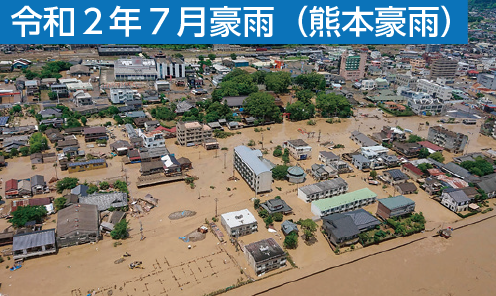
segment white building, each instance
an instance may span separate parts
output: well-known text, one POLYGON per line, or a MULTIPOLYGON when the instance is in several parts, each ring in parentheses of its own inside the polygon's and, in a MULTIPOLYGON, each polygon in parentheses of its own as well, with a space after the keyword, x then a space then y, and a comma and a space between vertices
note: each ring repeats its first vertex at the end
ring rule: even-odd
POLYGON ((161 147, 165 147, 165 140, 163 135, 161 131, 156 131, 146 132, 142 131, 144 130, 138 129, 138 136, 142 138, 143 140, 143 146, 147 148, 161 147))
POLYGON ((373 80, 362 80, 361 85, 361 90, 371 90, 375 89, 376 85, 375 81, 373 80))
POLYGON ((443 86, 435 82, 429 80, 423 79, 419 79, 417 83, 417 91, 427 93, 433 97, 439 99, 443 102, 449 101, 452 97, 452 93, 453 89, 450 87, 443 86))
POLYGON ((430 112, 433 116, 442 113, 444 107, 444 103, 437 99, 432 98, 429 94, 425 93, 421 93, 417 92, 418 93, 414 93, 412 97, 408 99, 408 107, 410 107, 415 114, 420 115, 426 115, 430 112))
POLYGON ((145 59, 138 57, 133 57, 129 59, 120 59, 115 62, 114 67, 114 75, 115 81, 155 81, 158 76, 155 60, 151 59, 145 59))
POLYGON ((245 146, 238 146, 234 148, 234 166, 238 172, 248 184, 257 194, 261 192, 267 192, 271 191, 272 180, 272 173, 267 163, 263 161, 262 152, 259 150, 253 150, 245 146))
POLYGON ((134 93, 136 92, 130 89, 115 88, 111 88, 110 91, 110 101, 114 104, 121 104, 126 102, 127 101, 132 101, 134 98, 134 93))
POLYGON ((185 70, 186 65, 181 59, 169 57, 164 59, 158 59, 157 62, 158 79, 167 79, 171 77, 174 78, 182 78, 186 77, 185 70))
POLYGON ((221 223, 224 228, 229 236, 238 237, 248 235, 254 232, 258 231, 258 223, 254 216, 247 208, 243 210, 225 213, 221 215, 221 223))
POLYGON ((300 139, 295 139, 297 140, 289 140, 285 143, 284 148, 288 148, 290 154, 297 160, 303 160, 311 158, 312 147, 310 146, 304 141, 300 139))
POLYGON ((470 200, 464 191, 460 189, 447 189, 443 191, 441 198, 441 204, 448 208, 449 209, 454 212, 459 212, 467 210, 470 200))

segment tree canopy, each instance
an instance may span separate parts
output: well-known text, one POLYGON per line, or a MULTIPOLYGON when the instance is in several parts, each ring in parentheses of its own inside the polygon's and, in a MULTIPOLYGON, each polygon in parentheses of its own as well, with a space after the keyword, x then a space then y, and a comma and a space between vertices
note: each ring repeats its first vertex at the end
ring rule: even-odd
POLYGON ((324 75, 319 74, 315 73, 311 73, 307 74, 302 74, 296 77, 295 80, 295 84, 296 84, 302 88, 308 90, 314 90, 318 89, 321 90, 325 90, 326 83, 324 75))
POLYGON ((288 166, 284 165, 276 165, 272 170, 272 176, 274 180, 283 180, 285 179, 287 174, 288 166))
POLYGON ((290 113, 290 119, 298 121, 313 118, 315 113, 315 106, 311 103, 306 104, 301 101, 296 101, 295 103, 291 104, 288 103, 286 110, 287 113, 290 113))
POLYGON ((445 159, 445 158, 442 154, 441 152, 436 152, 431 154, 430 153, 429 158, 433 158, 432 159, 441 163, 443 163, 445 159))
POLYGON ((311 100, 315 94, 313 91, 306 89, 302 89, 304 90, 300 90, 296 91, 295 95, 298 99, 298 101, 303 102, 301 103, 307 104, 311 103, 311 100))
POLYGON ((332 117, 336 116, 342 118, 350 117, 353 113, 351 105, 345 97, 341 95, 337 95, 332 93, 328 94, 322 92, 317 96, 316 103, 316 107, 320 110, 322 117, 332 117))
POLYGON ((129 236, 128 229, 128 221, 125 219, 122 220, 114 226, 114 228, 110 233, 111 237, 114 239, 124 239, 128 237, 129 236))
POLYGON ((466 169, 473 174, 481 177, 490 174, 494 172, 493 165, 493 164, 487 161, 483 158, 479 156, 474 160, 476 161, 464 161, 459 165, 466 169))
POLYGON ((79 183, 79 179, 78 178, 66 177, 61 180, 58 181, 56 185, 57 191, 58 193, 62 193, 64 189, 71 189, 75 188, 78 184, 79 183))
POLYGON ((35 221, 38 223, 42 223, 44 218, 47 214, 47 209, 43 206, 21 206, 16 209, 12 214, 12 218, 8 220, 13 226, 18 228, 24 226, 27 222, 31 221, 35 221))
POLYGON ((150 113, 152 117, 160 120, 164 120, 168 121, 172 120, 176 118, 176 113, 168 107, 164 106, 158 106, 152 109, 151 109, 150 113))
POLYGON ((311 219, 306 219, 304 220, 300 219, 297 224, 299 224, 301 227, 303 231, 305 236, 305 240, 308 240, 314 237, 314 233, 316 232, 317 228, 317 224, 311 219))
POLYGON ((285 237, 283 244, 285 248, 290 249, 296 249, 298 245, 298 237, 297 233, 293 232, 291 233, 285 237))
POLYGON ((263 92, 258 92, 250 94, 244 103, 244 107, 246 112, 256 118, 261 119, 264 121, 272 121, 281 122, 281 112, 279 108, 275 103, 274 98, 270 94, 263 92))
POLYGON ((282 72, 272 72, 267 74, 265 78, 265 83, 267 90, 272 91, 276 93, 286 93, 288 90, 288 88, 291 83, 291 74, 288 72, 284 72, 280 71, 282 72))
POLYGON ((414 143, 418 142, 423 141, 423 138, 414 134, 410 134, 408 139, 407 142, 410 143, 414 143))
POLYGON ((46 137, 40 132, 37 132, 32 134, 29 140, 30 148, 30 152, 31 154, 41 152, 47 149, 48 149, 48 141, 46 137))
POLYGON ((61 210, 61 209, 65 208, 65 206, 67 199, 64 197, 59 197, 54 200, 54 206, 57 211, 61 210))
POLYGON ((430 154, 430 153, 427 148, 424 147, 419 150, 418 158, 420 159, 425 158, 427 158, 430 154))
POLYGON ((248 95, 258 91, 258 86, 253 77, 247 72, 238 68, 236 68, 224 77, 222 81, 218 86, 212 93, 212 100, 215 101, 221 102, 223 97, 228 96, 237 96, 248 95))

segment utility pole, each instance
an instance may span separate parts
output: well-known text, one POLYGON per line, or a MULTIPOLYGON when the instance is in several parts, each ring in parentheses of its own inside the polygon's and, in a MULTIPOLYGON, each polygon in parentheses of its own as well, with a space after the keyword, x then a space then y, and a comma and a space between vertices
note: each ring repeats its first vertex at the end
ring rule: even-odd
POLYGON ((227 152, 224 152, 224 169, 226 169, 226 158, 227 152))
POLYGON ((320 142, 321 135, 321 131, 319 128, 318 141, 316 142, 320 142))
POLYGON ((264 139, 263 132, 261 133, 262 139, 262 151, 264 149, 263 144, 264 139))
POLYGON ((144 240, 145 237, 143 235, 143 229, 141 220, 139 220, 140 226, 140 234, 141 236, 140 241, 144 240))
POLYGON ((218 198, 215 198, 215 206, 216 204, 215 211, 215 217, 219 216, 218 215, 218 208, 217 204, 218 202, 218 198))

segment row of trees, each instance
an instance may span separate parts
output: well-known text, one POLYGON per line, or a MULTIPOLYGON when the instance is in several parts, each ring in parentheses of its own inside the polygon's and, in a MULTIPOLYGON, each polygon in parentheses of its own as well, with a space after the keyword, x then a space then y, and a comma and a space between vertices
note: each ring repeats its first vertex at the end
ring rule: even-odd
POLYGON ((26 79, 30 80, 36 78, 36 77, 41 78, 58 78, 56 79, 62 78, 61 71, 65 71, 69 70, 72 65, 68 62, 60 61, 53 61, 45 64, 41 69, 41 71, 34 71, 30 69, 24 69, 23 72, 26 78, 26 79))

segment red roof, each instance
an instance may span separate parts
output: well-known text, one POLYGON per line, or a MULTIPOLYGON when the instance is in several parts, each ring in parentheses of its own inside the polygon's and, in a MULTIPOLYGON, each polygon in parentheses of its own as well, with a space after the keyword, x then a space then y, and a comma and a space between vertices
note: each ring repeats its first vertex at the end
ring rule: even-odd
POLYGON ((158 127, 153 131, 162 131, 162 132, 164 131, 172 133, 176 133, 176 127, 171 128, 171 129, 160 126, 158 127))
POLYGON ((46 198, 35 198, 29 199, 29 205, 32 206, 41 206, 48 205, 52 202, 51 201, 49 197, 44 197, 46 198))
POLYGON ((427 170, 430 176, 435 176, 444 175, 444 173, 438 169, 429 169, 427 170))
POLYGON ((5 192, 13 190, 17 190, 18 188, 18 181, 15 179, 11 179, 7 181, 6 180, 5 191, 5 192))
POLYGON ((445 149, 428 141, 419 141, 421 142, 416 142, 423 147, 436 151, 442 151, 445 149))
POLYGON ((422 176, 423 174, 423 172, 418 168, 413 165, 414 164, 408 163, 407 163, 403 164, 403 166, 404 168, 409 170, 413 173, 419 176, 422 176))

